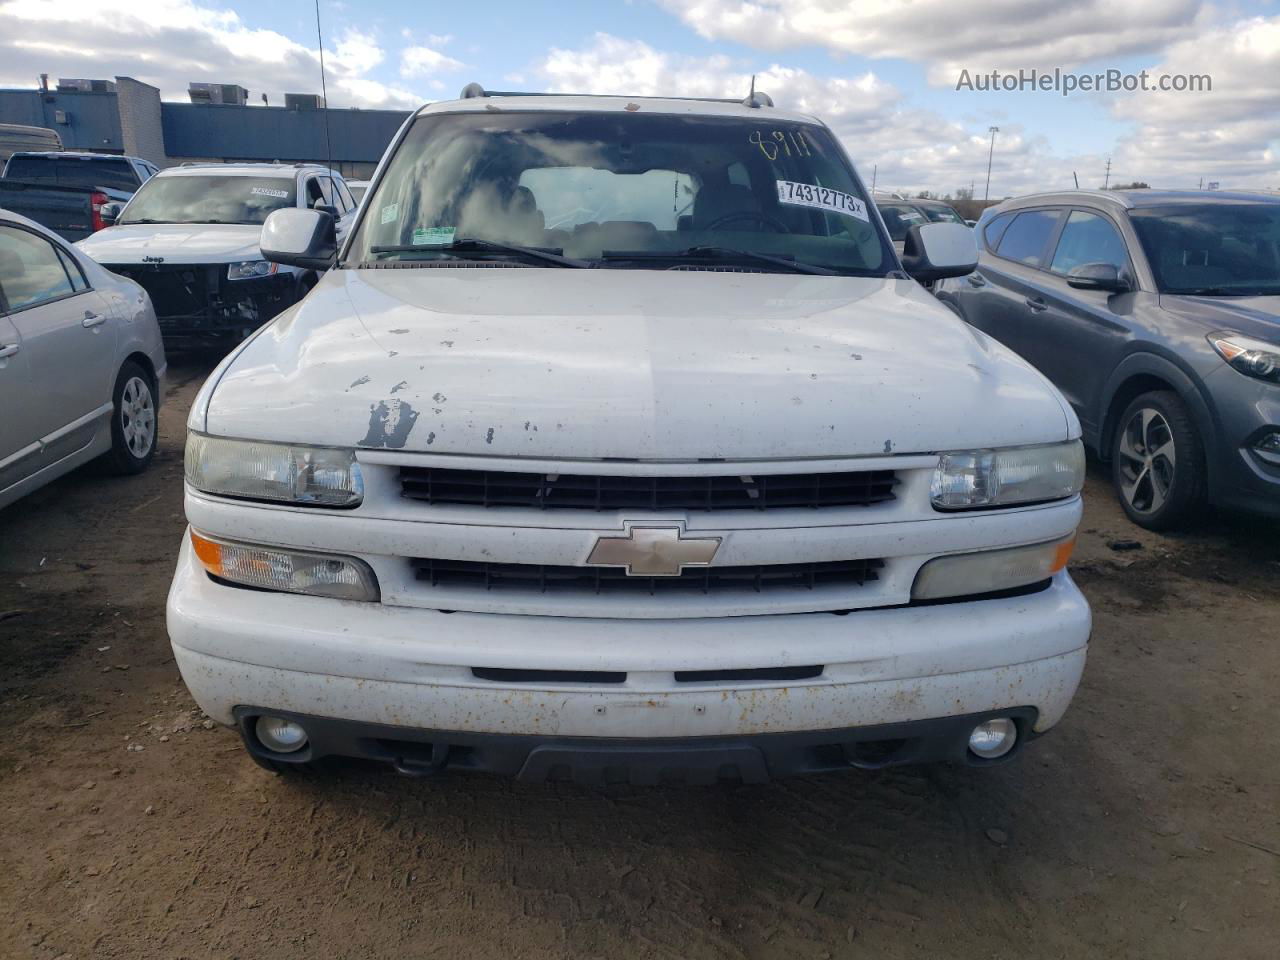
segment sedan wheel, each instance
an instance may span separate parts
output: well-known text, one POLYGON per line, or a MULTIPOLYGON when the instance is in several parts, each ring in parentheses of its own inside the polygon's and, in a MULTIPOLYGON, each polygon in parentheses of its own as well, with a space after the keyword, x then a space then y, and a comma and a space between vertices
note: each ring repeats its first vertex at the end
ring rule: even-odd
POLYGON ((121 397, 121 429, 126 446, 134 457, 142 459, 149 454, 155 442, 156 422, 154 402, 150 385, 135 375, 126 381, 121 397))
POLYGON ((104 465, 113 472, 125 474, 138 474, 148 466, 156 451, 158 432, 158 406, 153 377, 136 362, 128 360, 119 371, 113 392, 113 414, 111 422, 111 449, 104 457, 104 465))

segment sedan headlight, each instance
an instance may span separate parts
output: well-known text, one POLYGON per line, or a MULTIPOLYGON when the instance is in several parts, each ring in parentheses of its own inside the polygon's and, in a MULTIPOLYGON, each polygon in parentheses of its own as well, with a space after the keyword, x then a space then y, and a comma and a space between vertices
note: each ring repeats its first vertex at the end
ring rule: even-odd
POLYGON ((1280 383, 1280 346, 1234 333, 1219 332, 1208 335, 1208 340, 1218 354, 1232 367, 1245 375, 1266 381, 1280 383))
POLYGON ((1085 457, 1082 443, 1078 439, 1061 443, 1000 449, 949 452, 941 454, 931 485, 931 498, 935 509, 956 510, 1017 505, 1068 498, 1079 493, 1083 486, 1085 471, 1085 457))
POLYGON ((363 478, 353 450, 227 439, 189 432, 185 451, 185 478, 191 486, 203 492, 222 496, 328 507, 354 507, 363 500, 363 478))
POLYGON ((278 269, 278 263, 263 260, 236 262, 228 265, 228 280, 237 280, 264 277, 274 275, 278 269))
POLYGON ((190 535, 194 555, 209 574, 232 583, 262 589, 360 601, 376 602, 380 597, 376 577, 367 564, 357 558, 230 542, 212 538, 191 530, 190 535))

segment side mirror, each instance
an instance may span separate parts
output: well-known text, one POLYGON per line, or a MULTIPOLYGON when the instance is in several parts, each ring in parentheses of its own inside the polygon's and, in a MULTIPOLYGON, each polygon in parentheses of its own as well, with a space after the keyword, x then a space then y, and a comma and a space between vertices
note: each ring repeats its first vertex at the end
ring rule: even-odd
POLYGON ((124 208, 125 204, 118 201, 109 201, 101 206, 99 212, 100 218, 104 225, 109 226, 114 225, 118 220, 120 215, 124 208))
POLYGON ((331 267, 337 253, 336 230, 333 216, 325 211, 293 208, 275 210, 267 217, 262 230, 260 249, 265 260, 282 264, 323 271, 331 267))
POLYGON ((1112 293, 1127 292, 1132 288, 1127 276, 1121 273, 1113 263, 1095 262, 1080 265, 1070 270, 1067 276, 1068 285, 1077 289, 1103 291, 1112 293))
POLYGON ((977 268, 978 254, 974 231, 963 224, 955 223, 935 222, 910 226, 904 243, 902 262, 904 270, 919 283, 930 283, 944 278, 965 276, 977 268))
POLYGON ((977 225, 977 220, 964 220, 965 223, 968 227, 973 228, 977 225))

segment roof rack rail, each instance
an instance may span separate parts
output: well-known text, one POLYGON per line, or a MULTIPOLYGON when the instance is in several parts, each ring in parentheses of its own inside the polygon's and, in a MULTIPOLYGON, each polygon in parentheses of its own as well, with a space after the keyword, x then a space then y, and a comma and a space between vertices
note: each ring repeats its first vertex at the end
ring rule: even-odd
POLYGON ((772 98, 767 94, 753 90, 745 99, 705 97, 656 97, 651 95, 641 96, 614 94, 578 94, 554 92, 508 91, 487 90, 479 83, 473 82, 467 84, 461 91, 459 99, 466 99, 496 97, 529 97, 584 96, 632 100, 641 99, 658 99, 682 101, 740 104, 754 108, 775 106, 772 98))

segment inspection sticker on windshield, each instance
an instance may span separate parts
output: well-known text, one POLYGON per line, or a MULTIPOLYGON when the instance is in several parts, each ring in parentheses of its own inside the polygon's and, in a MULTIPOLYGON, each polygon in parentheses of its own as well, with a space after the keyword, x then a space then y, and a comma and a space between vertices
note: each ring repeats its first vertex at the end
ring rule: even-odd
POLYGON ((380 224, 386 224, 398 220, 399 216, 398 202, 383 206, 380 213, 380 224))
POLYGON ((812 207, 852 216, 869 223, 869 219, 864 202, 852 195, 837 190, 784 180, 777 180, 779 203, 812 207))
POLYGON ((271 188, 259 186, 254 186, 250 190, 251 194, 267 196, 280 199, 287 198, 289 194, 288 190, 271 188))
POLYGON ((417 228, 412 232, 412 245, 432 245, 447 246, 453 243, 456 232, 456 227, 434 227, 430 228, 417 228))

